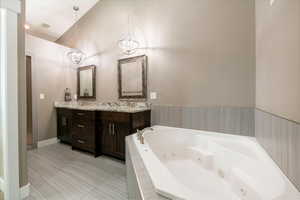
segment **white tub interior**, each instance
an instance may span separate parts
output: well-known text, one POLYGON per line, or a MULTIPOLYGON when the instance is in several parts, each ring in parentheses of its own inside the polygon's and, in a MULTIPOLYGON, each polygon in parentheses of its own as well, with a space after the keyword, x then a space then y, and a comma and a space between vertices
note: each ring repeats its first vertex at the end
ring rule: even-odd
POLYGON ((295 200, 299 198, 298 192, 260 146, 253 138, 221 134, 217 133, 184 129, 156 126, 153 131, 149 131, 145 133, 145 143, 143 146, 136 138, 135 142, 154 185, 158 193, 171 199, 193 199, 216 200, 271 200, 288 199, 295 200))

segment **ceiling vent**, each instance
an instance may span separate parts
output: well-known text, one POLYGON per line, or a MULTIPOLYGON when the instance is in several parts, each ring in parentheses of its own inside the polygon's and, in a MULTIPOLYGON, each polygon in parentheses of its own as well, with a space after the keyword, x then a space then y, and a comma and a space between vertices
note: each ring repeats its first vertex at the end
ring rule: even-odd
POLYGON ((41 26, 46 29, 50 28, 51 26, 50 25, 46 23, 42 23, 41 26))

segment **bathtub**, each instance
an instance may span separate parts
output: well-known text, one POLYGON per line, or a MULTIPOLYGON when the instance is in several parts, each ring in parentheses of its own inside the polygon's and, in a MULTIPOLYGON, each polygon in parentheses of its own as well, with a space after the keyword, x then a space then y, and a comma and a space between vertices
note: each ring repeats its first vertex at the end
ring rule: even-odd
POLYGON ((169 199, 180 200, 287 200, 296 200, 300 199, 299 192, 277 166, 260 145, 256 142, 255 138, 223 134, 211 132, 160 126, 154 126, 152 131, 146 131, 144 135, 145 141, 142 145, 135 135, 134 142, 154 186, 156 192, 160 195, 169 199))

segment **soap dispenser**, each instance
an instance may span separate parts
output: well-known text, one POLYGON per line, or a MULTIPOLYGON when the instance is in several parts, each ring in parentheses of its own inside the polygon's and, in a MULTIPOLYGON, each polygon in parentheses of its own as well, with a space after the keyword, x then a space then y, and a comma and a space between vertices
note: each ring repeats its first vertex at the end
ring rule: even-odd
POLYGON ((68 102, 72 100, 71 93, 70 89, 68 87, 67 89, 66 87, 65 92, 64 98, 66 102, 68 102))

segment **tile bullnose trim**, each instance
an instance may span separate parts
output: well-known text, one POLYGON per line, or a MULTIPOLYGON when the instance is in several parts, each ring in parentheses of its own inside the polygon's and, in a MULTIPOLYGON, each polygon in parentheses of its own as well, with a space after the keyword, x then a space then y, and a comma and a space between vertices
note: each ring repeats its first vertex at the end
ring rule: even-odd
POLYGON ((271 115, 275 117, 276 117, 289 121, 293 123, 295 123, 299 125, 300 125, 300 122, 290 119, 287 118, 271 112, 265 110, 257 107, 254 109, 271 115))

